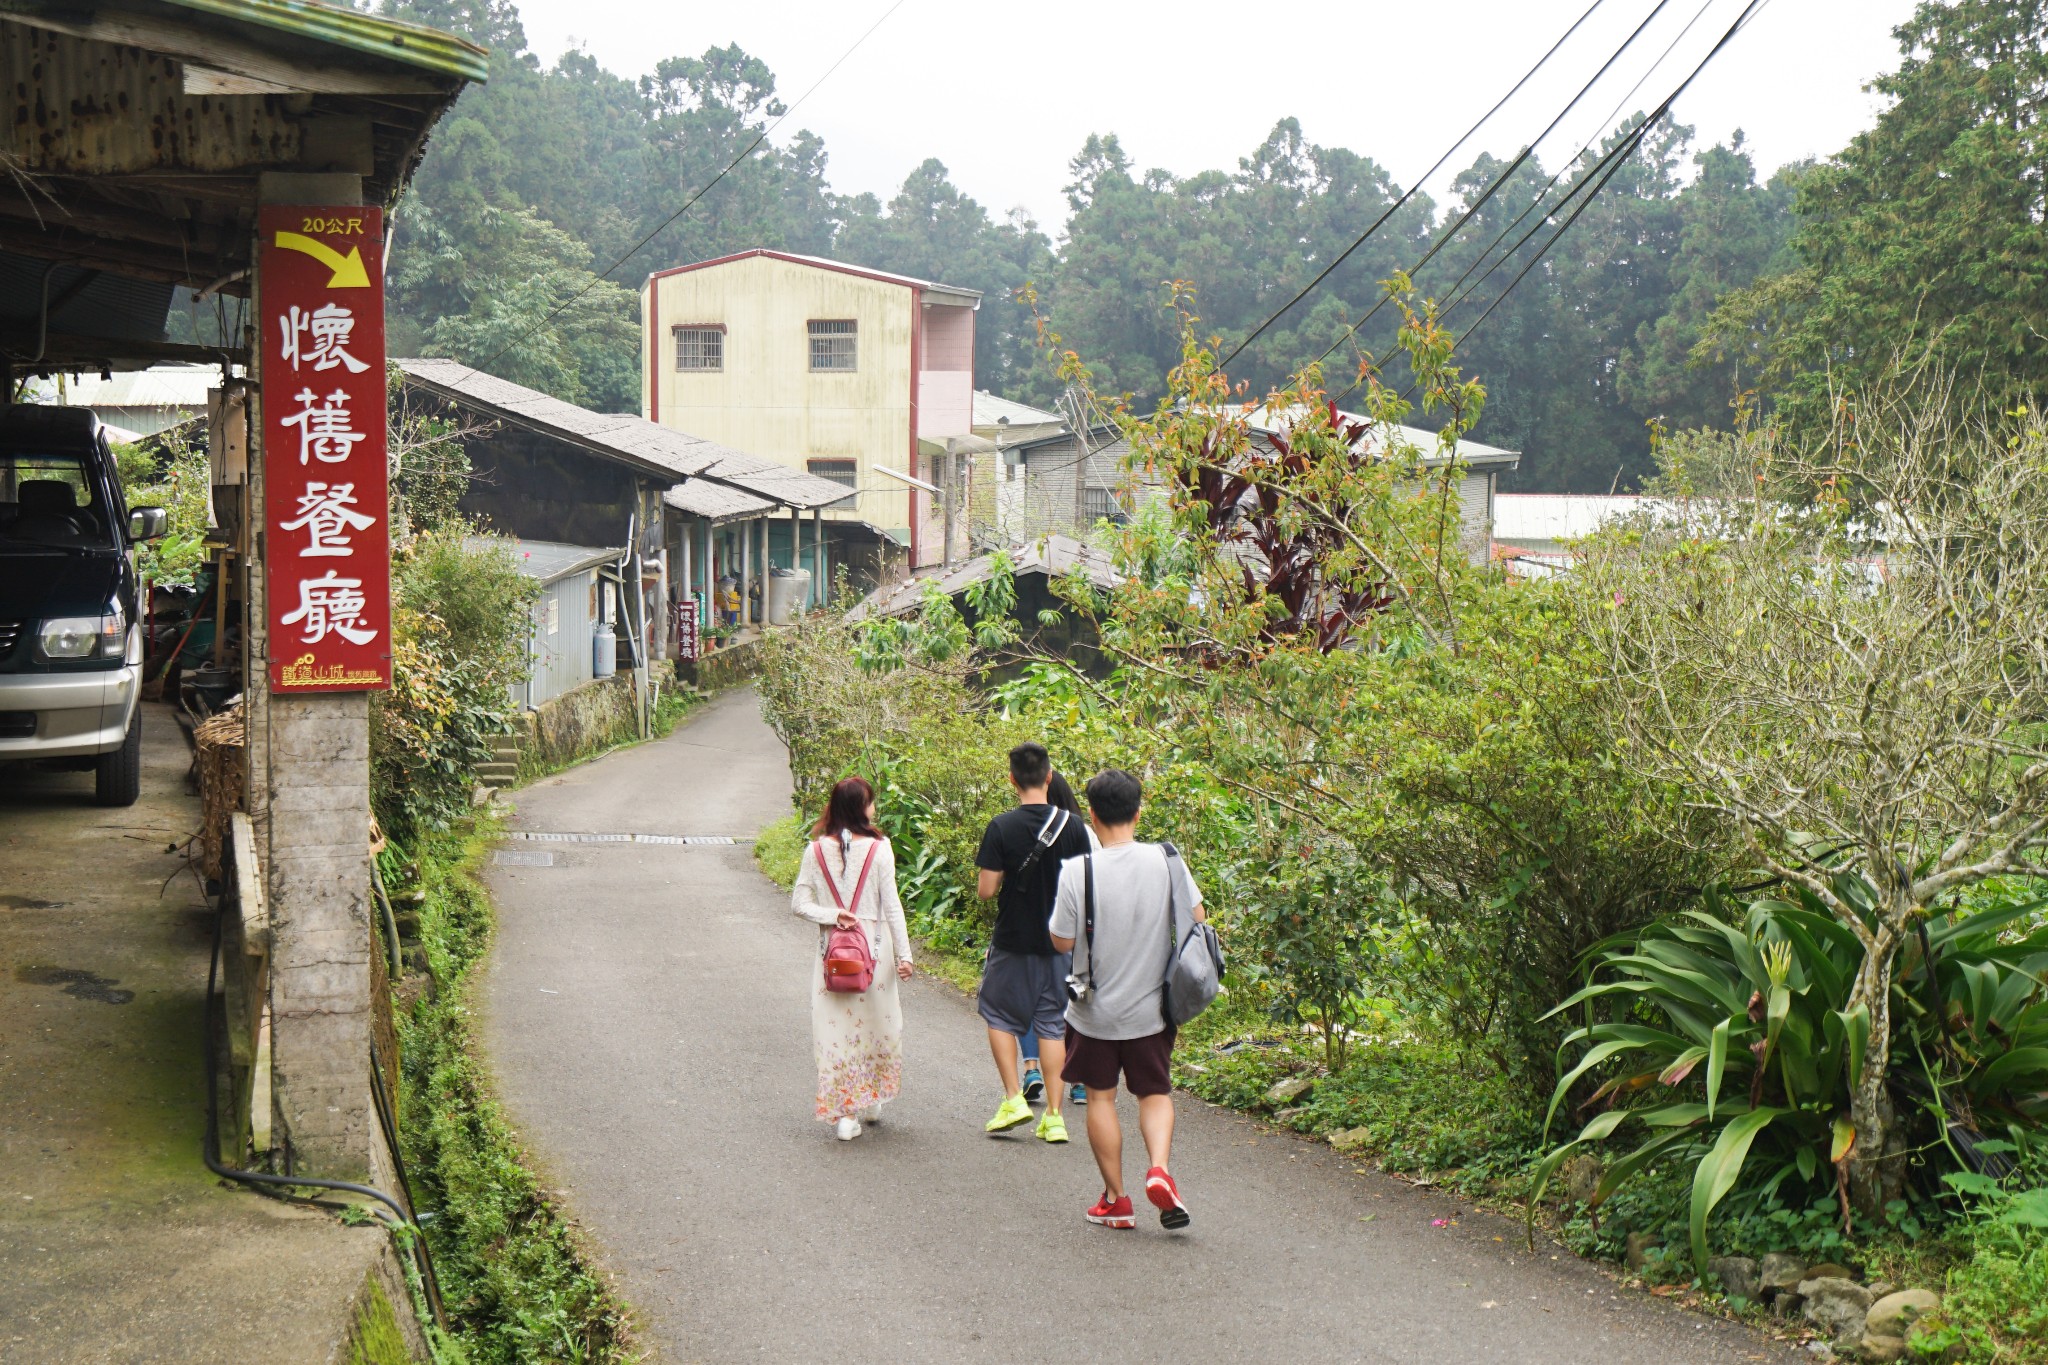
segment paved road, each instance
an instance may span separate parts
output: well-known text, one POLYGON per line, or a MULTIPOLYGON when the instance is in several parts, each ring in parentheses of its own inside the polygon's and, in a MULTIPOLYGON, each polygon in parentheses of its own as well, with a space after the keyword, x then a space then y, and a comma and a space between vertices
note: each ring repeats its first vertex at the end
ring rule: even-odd
MULTIPOLYGON (((624 1286, 656 1359, 674 1361, 888 1360, 901 1363, 1053 1360, 1323 1362, 1728 1362, 1801 1358, 1744 1331, 1623 1292, 1583 1263, 1522 1252, 1516 1226, 1381 1176, 1361 1176, 1327 1149, 1184 1097, 1174 1165, 1196 1219, 1188 1234, 1110 1232, 1080 1219, 1099 1187, 1080 1132, 1065 1149, 979 1132, 998 1095, 978 1018, 957 992, 921 978, 906 991, 906 1088, 884 1126, 844 1145, 813 1119, 806 979, 815 939, 741 846, 512 843, 502 858, 552 852, 552 866, 498 865, 492 875, 502 926, 482 992, 485 1043, 516 1126, 624 1286)), ((531 831, 745 836, 787 810, 788 777, 781 748, 746 692, 726 694, 668 740, 616 754, 521 792, 515 828, 531 831)))

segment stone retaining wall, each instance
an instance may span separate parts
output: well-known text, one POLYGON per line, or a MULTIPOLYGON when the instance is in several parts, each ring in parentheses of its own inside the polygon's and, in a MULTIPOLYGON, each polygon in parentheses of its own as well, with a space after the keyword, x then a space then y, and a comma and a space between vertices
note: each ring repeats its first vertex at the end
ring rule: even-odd
POLYGON ((635 739, 638 733, 632 674, 623 672, 608 678, 596 679, 548 701, 523 719, 527 730, 520 764, 523 777, 554 770, 609 746, 635 739))
POLYGON ((762 659, 761 639, 757 637, 712 651, 697 661, 678 660, 675 665, 678 677, 684 682, 693 684, 709 694, 748 682, 758 674, 762 659))

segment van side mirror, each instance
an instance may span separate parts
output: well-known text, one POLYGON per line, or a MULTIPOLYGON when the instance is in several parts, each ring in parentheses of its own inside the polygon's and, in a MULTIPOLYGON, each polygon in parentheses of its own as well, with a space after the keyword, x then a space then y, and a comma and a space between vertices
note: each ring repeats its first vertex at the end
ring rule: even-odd
POLYGON ((129 540, 133 543, 155 540, 164 536, 168 529, 168 514, 164 508, 149 506, 131 509, 129 520, 129 540))

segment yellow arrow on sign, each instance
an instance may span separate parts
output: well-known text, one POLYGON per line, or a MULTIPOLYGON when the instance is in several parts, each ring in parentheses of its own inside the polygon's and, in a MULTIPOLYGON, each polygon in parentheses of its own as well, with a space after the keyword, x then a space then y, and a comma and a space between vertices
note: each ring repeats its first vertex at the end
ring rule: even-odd
POLYGON ((279 249, 293 250, 309 255, 333 271, 329 284, 330 288, 369 288, 370 282, 358 247, 353 247, 344 255, 316 239, 294 232, 278 231, 274 242, 279 249))

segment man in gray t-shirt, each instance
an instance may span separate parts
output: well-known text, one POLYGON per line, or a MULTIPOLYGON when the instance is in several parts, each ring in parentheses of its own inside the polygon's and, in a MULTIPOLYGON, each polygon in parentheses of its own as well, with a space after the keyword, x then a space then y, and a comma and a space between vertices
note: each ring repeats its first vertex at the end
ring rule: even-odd
POLYGON ((1121 1183, 1122 1134, 1114 1103, 1119 1076, 1138 1102, 1140 1127, 1150 1163, 1144 1190, 1168 1229, 1185 1228, 1191 1219, 1167 1168, 1174 1122, 1170 1068, 1174 1031, 1165 1018, 1162 995, 1171 949, 1172 906, 1176 899, 1198 920, 1205 918, 1200 892, 1182 862, 1158 845, 1138 843, 1134 835, 1143 788, 1131 774, 1110 768, 1087 783, 1086 800, 1101 850, 1063 864, 1049 930, 1056 949, 1076 954, 1075 972, 1085 988, 1065 1010, 1068 1028, 1065 1076, 1089 1091, 1088 1136, 1104 1180, 1104 1195, 1085 1217, 1097 1224, 1125 1230, 1136 1226, 1132 1204, 1121 1183), (1092 876, 1093 926, 1090 933, 1087 906, 1092 876))

